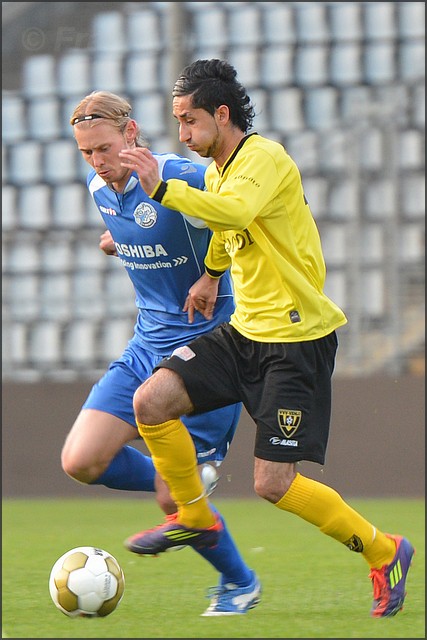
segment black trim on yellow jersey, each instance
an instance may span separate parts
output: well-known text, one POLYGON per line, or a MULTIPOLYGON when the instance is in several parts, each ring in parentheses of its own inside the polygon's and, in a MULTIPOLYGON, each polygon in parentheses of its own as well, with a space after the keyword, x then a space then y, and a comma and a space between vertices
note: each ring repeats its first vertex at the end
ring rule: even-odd
POLYGON ((161 181, 155 191, 150 197, 157 202, 161 203, 162 200, 166 192, 167 188, 167 182, 163 181, 161 181))
POLYGON ((213 278, 219 278, 226 272, 224 271, 218 271, 211 269, 205 265, 205 270, 208 275, 213 278))
POLYGON ((252 133, 247 135, 239 142, 239 143, 232 154, 229 158, 226 163, 222 168, 221 170, 221 174, 223 174, 233 161, 240 150, 244 144, 250 137, 254 135, 258 135, 257 131, 252 133))

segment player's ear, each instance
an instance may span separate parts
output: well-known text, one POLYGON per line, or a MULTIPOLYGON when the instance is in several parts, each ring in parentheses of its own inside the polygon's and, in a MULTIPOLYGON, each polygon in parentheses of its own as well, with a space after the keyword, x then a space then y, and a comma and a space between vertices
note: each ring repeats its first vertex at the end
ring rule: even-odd
POLYGON ((216 109, 215 114, 215 116, 220 124, 226 124, 229 120, 229 107, 226 105, 221 105, 216 109))
POLYGON ((133 143, 136 140, 138 129, 137 123, 133 120, 131 119, 126 125, 124 132, 126 143, 129 144, 133 143))

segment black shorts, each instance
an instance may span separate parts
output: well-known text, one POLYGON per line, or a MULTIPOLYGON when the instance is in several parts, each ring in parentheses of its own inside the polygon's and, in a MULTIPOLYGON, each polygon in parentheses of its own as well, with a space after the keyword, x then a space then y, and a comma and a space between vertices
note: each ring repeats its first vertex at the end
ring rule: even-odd
POLYGON ((224 323, 211 332, 174 351, 171 356, 159 362, 156 369, 162 367, 172 369, 181 376, 195 409, 194 413, 200 413, 241 401, 257 426, 254 453, 256 457, 270 461, 285 462, 309 461, 324 464, 329 433, 331 410, 331 380, 338 343, 335 331, 320 339, 291 343, 260 343, 245 338, 228 323, 224 323))

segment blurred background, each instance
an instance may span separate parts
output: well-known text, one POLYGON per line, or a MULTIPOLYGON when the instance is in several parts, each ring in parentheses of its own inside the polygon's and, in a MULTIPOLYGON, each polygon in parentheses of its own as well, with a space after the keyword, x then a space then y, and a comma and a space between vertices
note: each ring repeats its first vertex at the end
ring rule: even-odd
MULTIPOLYGON (((134 106, 133 114, 156 152, 176 151, 200 162, 200 158, 179 145, 171 108, 171 88, 182 67, 197 58, 226 57, 236 68, 256 107, 255 130, 282 143, 300 167, 307 197, 321 234, 327 266, 326 292, 343 308, 350 322, 341 330, 336 379, 350 381, 407 377, 420 381, 425 373, 425 2, 3 2, 2 175, 3 392, 7 421, 19 423, 16 413, 25 406, 25 393, 61 382, 81 384, 78 402, 111 361, 118 356, 132 334, 136 315, 132 288, 118 260, 107 258, 97 247, 103 225, 84 184, 89 166, 80 157, 68 122, 74 106, 91 90, 108 90, 127 96, 134 106)), ((418 385, 405 386, 402 401, 414 406, 407 389, 416 389, 418 429, 423 429, 423 406, 418 385)), ((384 405, 394 396, 387 387, 384 405)), ((399 429, 407 422, 399 416, 399 429)))
POLYGON ((171 113, 171 88, 182 67, 196 58, 225 57, 235 66, 257 109, 254 129, 283 143, 300 167, 307 196, 321 233, 328 268, 327 291, 350 318, 347 327, 342 329, 337 370, 340 374, 424 369, 425 110, 425 2, 171 2, 87 3, 3 2, 3 375, 7 378, 31 380, 42 377, 93 378, 122 350, 132 333, 135 311, 133 294, 119 261, 106 259, 96 246, 103 224, 84 186, 88 167, 77 150, 68 120, 75 104, 91 90, 104 89, 126 95, 134 106, 134 114, 157 153, 174 150, 192 157, 186 148, 180 150, 171 113))

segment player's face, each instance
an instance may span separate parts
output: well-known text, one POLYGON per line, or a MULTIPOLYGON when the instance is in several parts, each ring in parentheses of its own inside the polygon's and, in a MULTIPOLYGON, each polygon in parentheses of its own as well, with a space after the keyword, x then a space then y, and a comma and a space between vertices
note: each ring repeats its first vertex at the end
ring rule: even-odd
POLYGON ((133 145, 126 141, 127 136, 119 131, 117 128, 107 121, 98 120, 93 123, 82 122, 74 126, 74 135, 79 149, 83 157, 96 172, 106 183, 110 184, 118 191, 123 190, 126 185, 130 175, 131 171, 121 166, 121 161, 118 154, 123 149, 133 145))
POLYGON ((211 157, 216 159, 222 147, 222 133, 218 125, 216 115, 212 116, 205 110, 200 108, 196 109, 192 106, 191 96, 182 96, 173 98, 173 114, 179 124, 179 140, 187 145, 190 150, 196 152, 202 157, 211 157))

